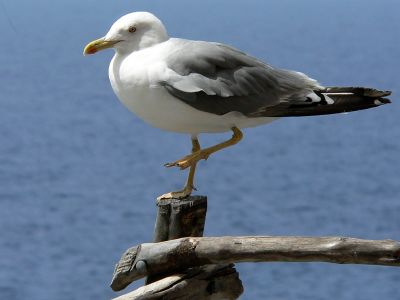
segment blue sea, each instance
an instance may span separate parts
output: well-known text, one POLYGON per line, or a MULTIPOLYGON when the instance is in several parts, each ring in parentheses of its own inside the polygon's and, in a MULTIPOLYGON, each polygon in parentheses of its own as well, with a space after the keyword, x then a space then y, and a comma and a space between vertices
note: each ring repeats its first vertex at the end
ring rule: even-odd
MULTIPOLYGON (((0 0, 0 299, 62 300, 109 299, 120 295, 109 288, 114 266, 128 247, 152 240, 156 212, 155 199, 158 195, 182 187, 186 171, 164 168, 163 164, 186 155, 191 149, 189 136, 160 131, 144 123, 125 109, 112 92, 107 73, 112 51, 105 51, 89 57, 82 57, 83 46, 88 42, 104 35, 115 20, 127 12, 143 10, 152 12, 163 20, 171 36, 223 42, 241 49, 275 66, 301 71, 318 80, 324 85, 367 86, 393 91, 393 104, 365 111, 330 116, 281 119, 267 126, 245 130, 244 141, 199 164, 196 185, 198 193, 209 197, 209 207, 205 232, 207 236, 254 235, 348 236, 369 239, 400 239, 400 49, 400 2, 396 0, 294 0, 268 1, 250 0, 156 1, 0 0)), ((344 265, 320 263, 247 263, 237 265, 245 290, 241 299, 326 300, 330 299, 355 300, 400 299, 400 270, 393 267, 344 265)), ((201 145, 210 145, 227 138, 230 134, 200 135, 201 145)), ((143 283, 138 282, 126 290, 132 290, 143 283)))

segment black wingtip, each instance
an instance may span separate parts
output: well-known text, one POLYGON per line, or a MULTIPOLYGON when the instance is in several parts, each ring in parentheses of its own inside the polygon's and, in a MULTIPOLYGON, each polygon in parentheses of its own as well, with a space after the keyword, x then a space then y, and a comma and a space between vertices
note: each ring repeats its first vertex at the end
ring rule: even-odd
MULTIPOLYGON (((377 93, 379 93, 379 97, 384 97, 389 96, 393 93, 390 91, 380 91, 376 90, 377 93)), ((387 99, 389 102, 390 104, 390 100, 387 99)))
POLYGON ((390 91, 381 91, 374 88, 354 87, 328 87, 322 92, 329 93, 351 93, 362 96, 371 97, 384 97, 389 96, 393 93, 390 91))
POLYGON ((380 102, 378 105, 388 104, 392 103, 390 99, 386 98, 381 98, 374 100, 380 102))

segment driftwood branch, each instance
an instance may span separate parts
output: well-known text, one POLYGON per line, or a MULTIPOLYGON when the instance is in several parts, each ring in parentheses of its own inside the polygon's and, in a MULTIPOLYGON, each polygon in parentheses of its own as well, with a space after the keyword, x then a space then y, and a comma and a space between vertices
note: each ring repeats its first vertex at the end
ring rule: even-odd
POLYGON ((196 268, 188 270, 183 273, 177 274, 161 279, 158 281, 144 286, 134 291, 114 299, 115 300, 131 300, 170 299, 212 300, 220 299, 233 300, 237 299, 243 291, 243 287, 238 274, 235 269, 231 266, 210 265, 204 267, 196 268))
POLYGON ((147 243, 128 249, 122 257, 116 268, 111 285, 112 289, 116 291, 123 289, 132 282, 148 275, 185 270, 189 268, 211 264, 227 264, 239 262, 326 262, 344 264, 364 264, 394 266, 400 266, 400 242, 388 240, 367 240, 339 237, 266 237, 189 237, 157 243, 147 243))

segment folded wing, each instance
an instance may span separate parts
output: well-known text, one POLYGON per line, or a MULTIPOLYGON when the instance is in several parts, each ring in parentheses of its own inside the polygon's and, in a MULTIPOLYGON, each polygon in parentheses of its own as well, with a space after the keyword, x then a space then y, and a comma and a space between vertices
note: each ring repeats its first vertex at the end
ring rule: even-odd
POLYGON ((198 41, 174 39, 174 51, 167 56, 166 61, 170 72, 168 78, 161 83, 169 93, 189 105, 199 110, 219 115, 223 115, 233 111, 239 112, 249 117, 263 117, 300 116, 322 114, 328 114, 368 108, 387 103, 387 99, 382 100, 381 96, 386 96, 389 92, 382 92, 370 89, 358 88, 324 88, 316 81, 308 77, 303 73, 275 68, 231 47, 222 44, 198 41), (376 91, 375 95, 365 95, 365 90, 376 91))

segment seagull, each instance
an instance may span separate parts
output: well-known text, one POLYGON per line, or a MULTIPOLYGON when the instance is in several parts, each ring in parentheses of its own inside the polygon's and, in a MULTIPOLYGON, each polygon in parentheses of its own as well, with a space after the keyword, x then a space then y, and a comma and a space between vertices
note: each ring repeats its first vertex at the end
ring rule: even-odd
POLYGON ((182 199, 188 197, 194 189, 194 177, 197 163, 202 159, 207 160, 211 154, 238 143, 243 137, 242 129, 266 124, 283 117, 305 116, 341 113, 376 107, 391 102, 386 97, 392 92, 360 87, 324 87, 315 80, 300 72, 281 69, 272 66, 233 47, 216 42, 198 41, 169 37, 166 28, 158 18, 149 12, 134 12, 123 16, 114 23, 105 36, 89 43, 84 49, 84 55, 92 54, 108 48, 113 48, 115 53, 109 66, 109 78, 113 90, 119 99, 128 109, 150 125, 168 131, 189 134, 192 142, 192 153, 174 162, 166 163, 165 167, 176 167, 190 170, 183 190, 168 193, 158 197, 159 200, 172 199, 182 199), (232 137, 224 142, 205 148, 201 148, 197 135, 203 133, 219 133, 232 131, 232 137))

